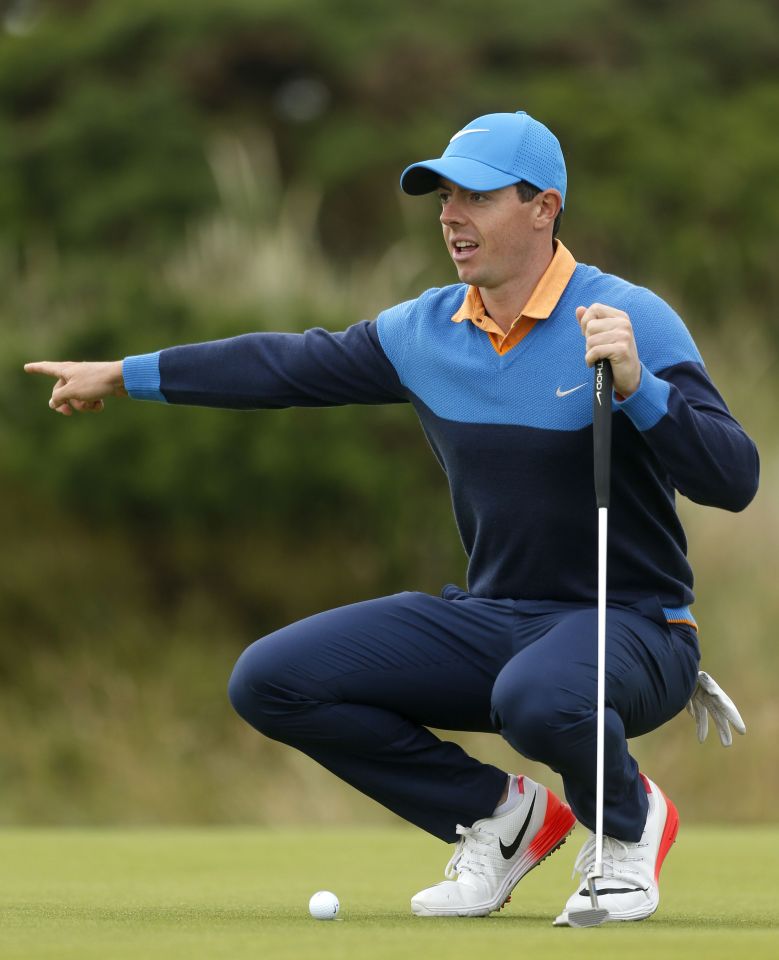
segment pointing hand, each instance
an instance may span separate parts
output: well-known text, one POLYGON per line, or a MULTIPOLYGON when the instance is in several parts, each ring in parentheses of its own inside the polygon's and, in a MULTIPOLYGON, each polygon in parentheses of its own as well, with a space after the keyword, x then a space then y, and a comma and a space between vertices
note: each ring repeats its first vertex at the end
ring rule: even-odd
POLYGON ((63 415, 70 416, 74 410, 78 412, 99 412, 103 410, 105 396, 127 396, 122 377, 122 361, 102 362, 60 362, 42 361, 25 364, 24 368, 27 373, 44 375, 56 378, 49 404, 50 408, 63 415))

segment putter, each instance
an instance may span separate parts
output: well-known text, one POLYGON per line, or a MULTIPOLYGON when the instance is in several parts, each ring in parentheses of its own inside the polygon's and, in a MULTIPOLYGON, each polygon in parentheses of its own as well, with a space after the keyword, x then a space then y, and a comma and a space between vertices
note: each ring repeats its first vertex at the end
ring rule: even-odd
POLYGON ((568 911, 569 925, 576 927, 600 926, 608 917, 608 910, 598 906, 596 880, 603 877, 604 748, 606 609, 607 534, 610 485, 611 433, 611 401, 613 378, 610 363, 606 360, 600 360, 595 367, 593 419, 594 482, 598 515, 598 545, 597 696, 596 802, 595 860, 587 876, 591 907, 568 911))

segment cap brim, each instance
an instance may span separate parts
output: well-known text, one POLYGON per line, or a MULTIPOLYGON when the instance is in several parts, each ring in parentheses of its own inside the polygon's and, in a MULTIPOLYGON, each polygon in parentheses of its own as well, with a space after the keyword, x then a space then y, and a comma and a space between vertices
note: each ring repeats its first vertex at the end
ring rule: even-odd
POLYGON ((400 184, 402 190, 411 195, 422 195, 433 191, 438 188, 441 177, 469 190, 490 191, 500 189, 518 182, 520 178, 494 168, 473 159, 457 157, 444 157, 442 158, 416 163, 406 168, 401 175, 400 184))

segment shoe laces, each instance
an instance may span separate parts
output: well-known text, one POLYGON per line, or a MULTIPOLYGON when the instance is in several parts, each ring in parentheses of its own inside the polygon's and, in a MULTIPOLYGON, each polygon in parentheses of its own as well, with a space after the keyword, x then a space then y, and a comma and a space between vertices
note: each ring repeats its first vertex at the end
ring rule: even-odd
MULTIPOLYGON (((643 840, 637 843, 628 843, 615 838, 603 836, 603 857, 602 861, 604 877, 621 878, 633 883, 641 882, 641 873, 633 864, 643 862, 641 850, 648 845, 643 840)), ((596 851, 596 837, 591 833, 576 859, 572 873, 573 878, 578 872, 585 881, 595 861, 596 851)))
POLYGON ((460 838, 457 842, 455 850, 444 871, 446 878, 451 880, 466 873, 481 876, 485 876, 485 865, 490 856, 492 847, 495 839, 492 834, 477 827, 465 827, 459 824, 455 828, 460 838))

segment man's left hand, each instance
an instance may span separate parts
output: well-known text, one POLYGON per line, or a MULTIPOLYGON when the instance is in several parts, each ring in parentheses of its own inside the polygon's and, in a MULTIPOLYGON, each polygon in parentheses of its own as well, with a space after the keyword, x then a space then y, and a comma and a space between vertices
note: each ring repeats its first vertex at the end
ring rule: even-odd
POLYGON ((702 744, 707 737, 709 715, 714 720, 722 745, 728 748, 732 743, 731 725, 740 735, 745 734, 746 728, 740 713, 731 699, 709 674, 699 670, 696 686, 686 708, 696 723, 698 739, 702 744))
POLYGON ((586 340, 585 362, 592 367, 600 360, 605 359, 609 360, 612 368, 614 391, 623 399, 632 395, 639 387, 641 376, 641 366, 629 316, 623 311, 606 305, 595 303, 588 307, 581 306, 576 309, 576 316, 586 340))

